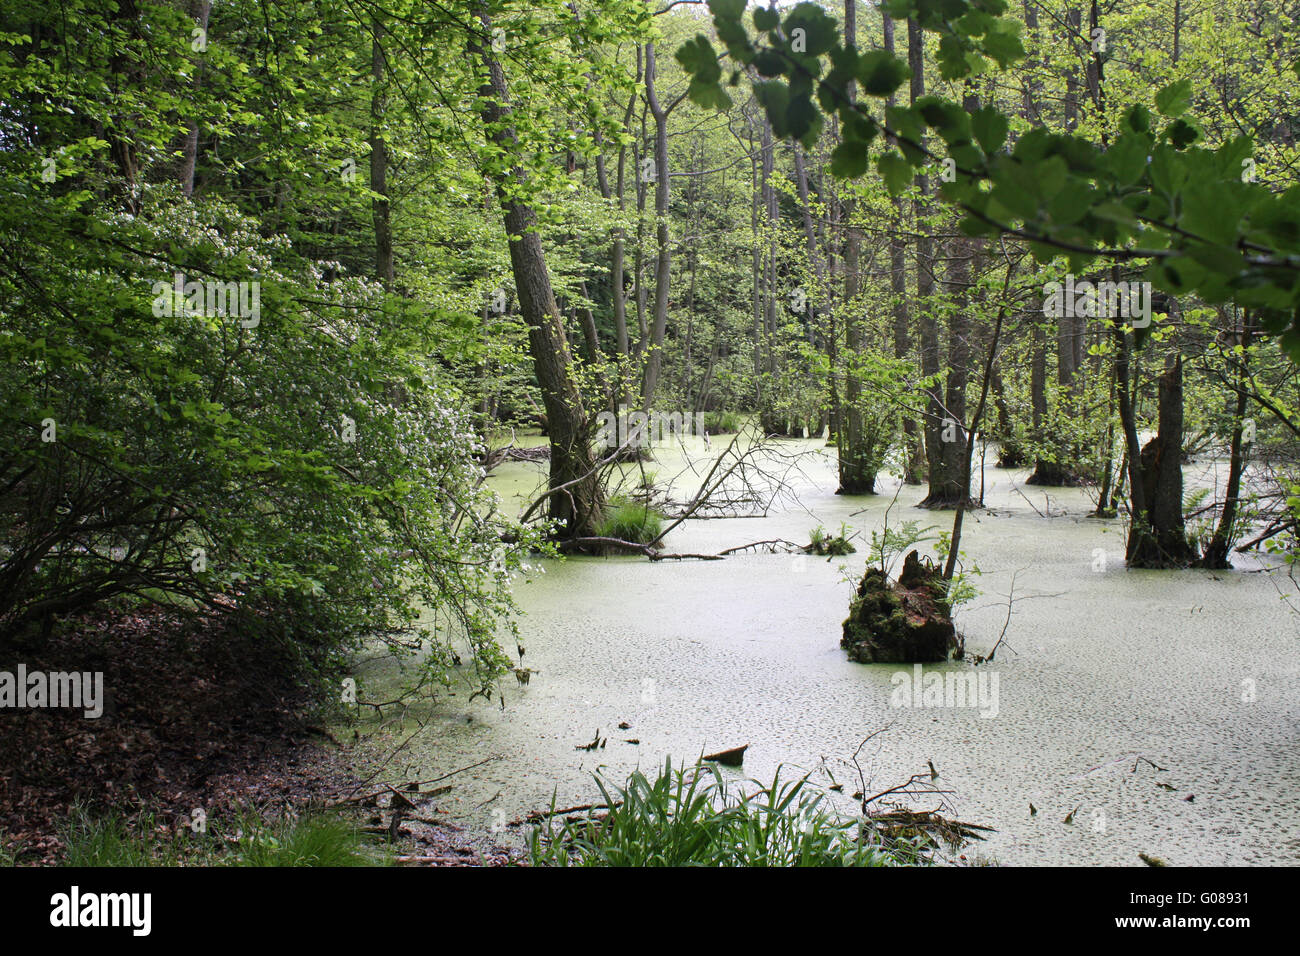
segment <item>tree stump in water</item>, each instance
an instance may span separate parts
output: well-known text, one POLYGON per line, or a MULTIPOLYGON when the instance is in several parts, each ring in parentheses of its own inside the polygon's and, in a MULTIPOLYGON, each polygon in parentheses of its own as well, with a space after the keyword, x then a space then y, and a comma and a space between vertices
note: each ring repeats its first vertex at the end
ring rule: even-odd
POLYGON ((940 569, 920 560, 916 550, 907 555, 898 581, 891 585, 885 572, 878 568, 869 568, 860 583, 843 628, 842 645, 851 660, 862 663, 913 663, 942 662, 962 655, 962 642, 954 627, 940 569))

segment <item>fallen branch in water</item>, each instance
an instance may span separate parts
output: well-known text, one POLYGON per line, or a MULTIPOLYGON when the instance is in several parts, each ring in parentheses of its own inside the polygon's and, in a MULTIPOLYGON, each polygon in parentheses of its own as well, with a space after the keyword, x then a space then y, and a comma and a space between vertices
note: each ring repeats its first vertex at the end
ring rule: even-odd
POLYGON ((463 866, 478 865, 478 856, 471 851, 466 851, 467 855, 463 856, 452 856, 444 855, 434 856, 412 855, 397 856, 392 859, 395 864, 406 865, 414 864, 463 866))
POLYGON ((724 556, 749 549, 767 546, 769 553, 777 553, 775 545, 785 546, 787 553, 806 550, 805 548, 785 539, 768 539, 726 549, 718 554, 724 556))
POLYGON ((544 811, 531 811, 525 817, 516 819, 507 823, 509 827, 518 827, 528 823, 537 823, 549 818, 583 812, 614 809, 622 805, 621 800, 612 805, 601 803, 591 803, 544 811))
MULTIPOLYGON (((428 784, 434 784, 468 770, 476 768, 492 761, 502 759, 502 755, 494 755, 477 762, 457 769, 428 780, 403 782, 407 788, 406 793, 416 793, 421 796, 432 796, 447 791, 441 788, 421 795, 417 790, 408 789, 412 786, 418 787, 428 784)), ((384 784, 382 789, 371 793, 351 796, 328 806, 327 810, 376 798, 396 788, 394 784, 384 784)))
POLYGON ((723 560, 725 556, 721 554, 677 553, 672 553, 668 554, 649 554, 650 561, 697 559, 695 560, 714 561, 723 560))
POLYGON ((996 832, 994 828, 942 817, 936 810, 914 811, 903 808, 897 808, 889 811, 876 813, 869 816, 867 820, 876 832, 888 839, 902 839, 921 833, 940 836, 951 846, 955 847, 967 840, 985 840, 981 833, 996 832))
POLYGON ((722 559, 736 553, 766 546, 768 553, 807 553, 811 546, 801 546, 784 539, 768 539, 726 549, 715 554, 681 553, 664 554, 654 553, 649 555, 651 561, 693 559, 713 561, 722 559), (780 552, 777 546, 781 546, 780 552))

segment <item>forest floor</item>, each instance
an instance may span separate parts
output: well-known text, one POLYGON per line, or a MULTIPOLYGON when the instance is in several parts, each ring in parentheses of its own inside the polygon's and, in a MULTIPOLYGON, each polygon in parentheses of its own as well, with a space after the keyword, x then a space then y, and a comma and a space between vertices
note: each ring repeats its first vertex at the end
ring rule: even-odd
MULTIPOLYGON (((102 671, 105 713, 95 720, 74 709, 14 709, 4 713, 0 743, 0 851, 20 864, 53 865, 62 860, 67 823, 80 810, 93 817, 112 813, 134 828, 149 820, 151 840, 166 841, 188 826, 193 809, 202 808, 209 824, 244 818, 250 811, 268 819, 287 818, 334 802, 361 787, 344 752, 311 723, 312 702, 307 687, 290 676, 273 645, 235 633, 210 618, 185 622, 157 608, 86 617, 62 629, 38 657, 24 659, 28 671, 102 671)), ((418 861, 508 862, 506 855, 466 843, 452 827, 419 827, 403 831, 392 850, 418 861)), ((350 814, 364 826, 364 808, 350 814)))

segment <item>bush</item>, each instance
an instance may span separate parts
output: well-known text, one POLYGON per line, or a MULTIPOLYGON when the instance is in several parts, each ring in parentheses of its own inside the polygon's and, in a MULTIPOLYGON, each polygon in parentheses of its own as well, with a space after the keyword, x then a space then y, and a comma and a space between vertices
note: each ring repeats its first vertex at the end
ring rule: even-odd
POLYGON ((284 239, 263 239, 255 222, 216 200, 180 201, 173 187, 144 186, 139 216, 125 216, 40 188, 0 163, 0 186, 16 200, 0 208, 0 234, 14 261, 0 276, 0 428, 7 437, 0 462, 0 646, 38 648, 58 619, 122 597, 214 611, 273 605, 288 608, 324 643, 344 648, 369 635, 405 631, 431 638, 420 620, 451 618, 468 638, 483 676, 501 674, 507 664, 495 640, 496 622, 512 609, 505 580, 537 536, 501 518, 482 482, 476 437, 464 422, 455 395, 436 383, 427 345, 427 320, 365 278, 334 278, 325 266, 301 257, 284 239), (259 283, 258 322, 175 294, 174 272, 195 280, 259 283))
POLYGON ((627 866, 878 866, 900 862, 886 850, 858 841, 856 822, 843 822, 823 807, 823 795, 810 790, 806 778, 782 782, 779 771, 770 786, 747 780, 748 788, 728 782, 714 766, 674 767, 670 758, 654 781, 637 771, 621 786, 612 786, 599 776, 595 778, 608 810, 603 816, 593 812, 580 821, 567 821, 557 829, 553 816, 529 834, 530 857, 534 865, 627 866))

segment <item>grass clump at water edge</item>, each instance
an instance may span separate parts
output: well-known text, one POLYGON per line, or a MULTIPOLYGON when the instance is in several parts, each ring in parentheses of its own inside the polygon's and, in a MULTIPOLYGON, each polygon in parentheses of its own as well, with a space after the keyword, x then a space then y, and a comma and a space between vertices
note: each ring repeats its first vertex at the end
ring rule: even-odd
POLYGON ((529 836, 529 854, 534 866, 706 866, 815 867, 882 866, 918 862, 906 848, 884 846, 860 840, 858 822, 842 820, 824 805, 824 794, 813 791, 806 777, 782 782, 779 769, 772 783, 727 781, 713 765, 674 766, 670 757, 654 780, 636 770, 623 785, 612 785, 597 774, 596 782, 605 803, 599 811, 589 811, 585 817, 557 823, 554 814, 542 819, 529 836))
POLYGON ((600 537, 614 538, 639 544, 648 544, 656 540, 662 532, 664 517, 644 504, 632 501, 625 497, 614 497, 607 503, 605 513, 599 527, 598 533, 600 537))

